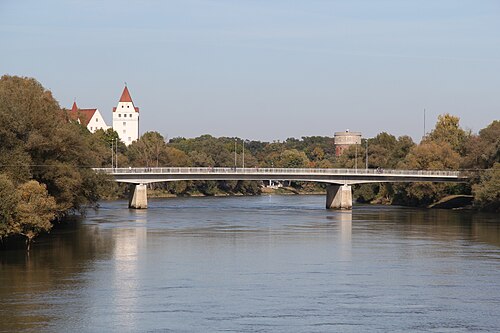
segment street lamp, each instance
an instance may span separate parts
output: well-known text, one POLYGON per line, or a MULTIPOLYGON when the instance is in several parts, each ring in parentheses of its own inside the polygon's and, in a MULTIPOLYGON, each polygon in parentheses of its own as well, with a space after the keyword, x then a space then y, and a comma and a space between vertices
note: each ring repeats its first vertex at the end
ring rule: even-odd
POLYGON ((114 150, 113 139, 111 142, 111 167, 113 170, 114 166, 114 150))
POLYGON ((245 166, 245 141, 243 138, 242 143, 242 167, 244 170, 245 166))
POLYGON ((116 158, 115 163, 115 167, 117 170, 118 166, 118 138, 115 138, 115 160, 116 158))
POLYGON ((357 158, 358 148, 358 144, 356 141, 355 148, 355 169, 357 172, 357 158))
POLYGON ((235 138, 234 145, 234 167, 235 171, 237 167, 237 155, 236 151, 237 147, 237 138, 235 138))
POLYGON ((366 148, 365 150, 366 154, 365 158, 366 166, 366 171, 368 171, 368 137, 366 140, 366 148))

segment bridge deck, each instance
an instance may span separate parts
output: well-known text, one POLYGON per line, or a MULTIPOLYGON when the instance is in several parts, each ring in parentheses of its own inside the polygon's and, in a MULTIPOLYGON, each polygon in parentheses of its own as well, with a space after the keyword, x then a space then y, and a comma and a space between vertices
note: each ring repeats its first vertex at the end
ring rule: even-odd
POLYGON ((180 167, 160 168, 99 168, 93 169, 98 172, 112 175, 117 182, 122 182, 140 184, 159 182, 185 180, 282 180, 305 181, 322 182, 336 184, 349 184, 379 182, 419 182, 423 181, 432 182, 464 182, 467 178, 462 176, 459 171, 397 170, 365 169, 324 169, 302 168, 216 168, 207 167, 203 168, 180 167))

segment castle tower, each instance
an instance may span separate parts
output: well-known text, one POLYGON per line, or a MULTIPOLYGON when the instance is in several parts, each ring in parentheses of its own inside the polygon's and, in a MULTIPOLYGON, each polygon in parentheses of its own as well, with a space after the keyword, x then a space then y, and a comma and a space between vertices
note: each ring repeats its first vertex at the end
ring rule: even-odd
POLYGON ((139 138, 139 108, 134 106, 134 105, 127 87, 126 85, 117 106, 113 108, 113 128, 118 134, 120 139, 128 146, 139 138))

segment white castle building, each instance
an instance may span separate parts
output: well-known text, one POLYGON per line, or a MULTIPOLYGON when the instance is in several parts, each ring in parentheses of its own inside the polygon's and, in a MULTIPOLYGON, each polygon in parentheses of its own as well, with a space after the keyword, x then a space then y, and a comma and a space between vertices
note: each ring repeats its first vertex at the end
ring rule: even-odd
MULTIPOLYGON (((125 86, 117 106, 113 108, 112 126, 113 130, 117 132, 120 139, 127 146, 139 139, 139 108, 134 106, 134 105, 127 86, 125 86)), ((70 121, 74 121, 86 127, 91 133, 95 133, 99 129, 107 130, 109 128, 106 124, 101 114, 97 108, 91 109, 79 109, 75 101, 72 107, 67 113, 70 121)))
POLYGON ((92 134, 99 129, 105 130, 109 128, 106 124, 101 114, 97 108, 89 109, 79 109, 75 101, 72 106, 71 110, 68 111, 68 115, 70 119, 86 127, 92 134))
POLYGON ((127 86, 125 86, 117 106, 113 108, 113 113, 112 126, 114 130, 118 133, 120 139, 128 146, 139 138, 139 108, 134 106, 132 99, 128 90, 127 86))

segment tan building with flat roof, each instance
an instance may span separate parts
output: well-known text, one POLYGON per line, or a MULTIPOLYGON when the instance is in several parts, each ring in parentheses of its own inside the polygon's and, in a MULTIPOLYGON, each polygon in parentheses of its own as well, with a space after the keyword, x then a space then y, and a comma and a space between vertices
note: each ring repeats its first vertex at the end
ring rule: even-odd
POLYGON ((346 132, 335 132, 334 134, 335 154, 336 156, 340 156, 343 154, 344 150, 349 148, 352 145, 361 144, 361 132, 351 132, 348 130, 344 131, 346 132))

